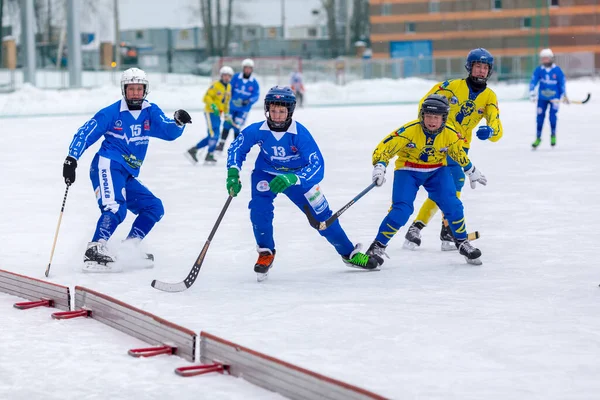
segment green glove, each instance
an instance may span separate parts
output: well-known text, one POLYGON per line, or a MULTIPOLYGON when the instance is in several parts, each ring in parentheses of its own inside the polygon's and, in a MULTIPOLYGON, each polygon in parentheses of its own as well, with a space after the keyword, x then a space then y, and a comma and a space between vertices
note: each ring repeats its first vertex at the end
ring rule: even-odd
POLYGON ((211 109, 214 115, 218 116, 220 115, 220 111, 217 106, 216 104, 212 103, 210 106, 211 109))
POLYGON ((291 186, 296 184, 298 177, 294 174, 282 174, 284 175, 279 175, 274 178, 270 183, 270 190, 275 193, 281 193, 291 186))
POLYGON ((228 169, 226 185, 228 193, 235 198, 239 193, 242 186, 239 177, 239 170, 233 167, 228 169))

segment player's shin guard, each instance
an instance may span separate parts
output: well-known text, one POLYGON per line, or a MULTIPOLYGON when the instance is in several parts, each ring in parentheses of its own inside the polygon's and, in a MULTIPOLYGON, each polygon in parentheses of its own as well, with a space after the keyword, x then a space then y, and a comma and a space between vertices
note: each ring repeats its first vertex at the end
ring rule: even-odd
POLYGON ((96 229, 93 237, 91 242, 97 242, 100 240, 108 241, 122 220, 119 217, 120 214, 109 211, 104 211, 101 215, 98 221, 96 229))

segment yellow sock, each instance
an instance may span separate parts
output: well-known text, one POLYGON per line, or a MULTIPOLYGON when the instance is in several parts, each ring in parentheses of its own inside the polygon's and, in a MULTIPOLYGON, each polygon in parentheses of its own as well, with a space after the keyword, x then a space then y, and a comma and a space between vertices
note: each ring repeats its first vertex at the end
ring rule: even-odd
POLYGON ((426 226, 431 219, 437 212, 439 208, 435 202, 428 198, 427 198, 421 207, 417 216, 415 220, 420 221, 426 226))

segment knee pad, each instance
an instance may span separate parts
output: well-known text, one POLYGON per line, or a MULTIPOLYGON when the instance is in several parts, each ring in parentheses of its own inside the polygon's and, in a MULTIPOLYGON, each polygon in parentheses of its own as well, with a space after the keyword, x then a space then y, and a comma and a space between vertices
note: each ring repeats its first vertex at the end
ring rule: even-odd
POLYGON ((149 217, 152 221, 157 222, 161 220, 164 215, 164 208, 161 200, 155 197, 150 204, 141 211, 140 214, 143 214, 149 217))

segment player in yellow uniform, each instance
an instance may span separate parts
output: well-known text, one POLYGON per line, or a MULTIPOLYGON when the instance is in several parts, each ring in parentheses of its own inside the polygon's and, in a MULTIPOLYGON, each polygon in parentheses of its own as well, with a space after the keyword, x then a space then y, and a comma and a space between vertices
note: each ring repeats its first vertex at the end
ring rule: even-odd
MULTIPOLYGON (((421 102, 431 94, 438 94, 447 98, 450 104, 450 113, 447 122, 454 127, 464 139, 463 148, 468 153, 472 141, 473 131, 484 117, 488 125, 481 125, 476 132, 476 136, 481 140, 498 141, 503 135, 498 106, 497 96, 487 85, 487 80, 492 74, 494 60, 492 54, 482 48, 472 50, 468 55, 465 66, 469 74, 467 78, 450 80, 436 84, 427 94, 421 102)), ((421 207, 415 220, 409 228, 405 236, 404 248, 415 249, 421 244, 420 230, 427 225, 438 209, 438 205, 429 197, 421 207)), ((448 158, 448 165, 455 184, 458 198, 464 184, 465 176, 459 164, 448 158)), ((456 250, 451 231, 446 223, 442 223, 440 236, 442 250, 456 250)))
POLYGON ((481 251, 471 245, 468 239, 462 203, 457 195, 450 169, 446 167, 448 160, 452 159, 469 177, 473 189, 478 181, 482 185, 488 183, 484 175, 471 163, 464 149, 464 143, 456 130, 446 124, 450 108, 446 97, 439 94, 432 94, 425 99, 421 105, 418 120, 406 124, 390 134, 380 142, 373 154, 373 181, 380 187, 385 181, 385 169, 391 158, 398 157, 395 166, 391 208, 381 224, 375 239, 366 253, 371 256, 379 256, 382 261, 388 242, 408 220, 414 209, 413 204, 420 186, 426 189, 430 198, 438 204, 446 216, 455 239, 455 246, 469 263, 480 265, 481 251))
POLYGON ((211 163, 217 162, 213 154, 219 138, 221 121, 221 115, 229 115, 229 110, 231 94, 231 86, 230 82, 234 73, 233 69, 228 66, 223 66, 220 70, 220 79, 212 84, 207 91, 204 97, 205 109, 205 116, 207 124, 207 131, 208 135, 193 147, 187 150, 187 154, 194 163, 198 163, 197 152, 204 147, 208 146, 208 152, 205 159, 206 162, 211 163))

